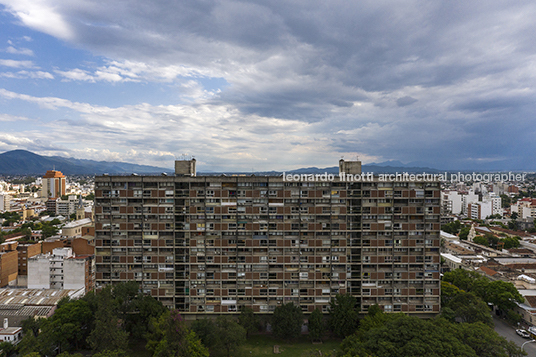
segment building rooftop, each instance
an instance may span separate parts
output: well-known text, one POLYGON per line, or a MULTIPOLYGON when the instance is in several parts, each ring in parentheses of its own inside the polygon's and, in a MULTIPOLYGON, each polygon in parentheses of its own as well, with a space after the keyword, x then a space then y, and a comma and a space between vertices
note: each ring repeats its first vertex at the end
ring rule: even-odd
POLYGON ((65 178, 65 177, 62 172, 53 170, 48 170, 44 176, 42 177, 45 178, 65 178))
POLYGON ((22 327, 9 327, 7 328, 0 328, 0 335, 12 335, 17 333, 22 330, 22 327))
POLYGON ((78 289, 66 289, 62 290, 54 289, 20 289, 4 288, 0 290, 0 306, 17 304, 21 305, 46 306, 55 306, 63 297, 76 298, 83 296, 84 292, 84 288, 78 289))
POLYGON ((485 266, 483 266, 479 267, 479 271, 480 270, 486 274, 486 275, 490 276, 494 276, 498 274, 498 272, 489 268, 485 266))
POLYGON ((73 228, 86 225, 89 224, 93 223, 92 222, 90 218, 85 218, 83 219, 82 219, 70 222, 64 225, 63 228, 73 228))

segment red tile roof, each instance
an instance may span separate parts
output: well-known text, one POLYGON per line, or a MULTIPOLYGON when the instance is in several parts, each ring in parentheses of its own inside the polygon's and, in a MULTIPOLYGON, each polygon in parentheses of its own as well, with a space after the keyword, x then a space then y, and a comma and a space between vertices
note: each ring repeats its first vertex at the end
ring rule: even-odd
POLYGON ((491 269, 484 266, 480 266, 482 267, 478 268, 486 274, 490 276, 494 276, 495 275, 499 273, 491 269))

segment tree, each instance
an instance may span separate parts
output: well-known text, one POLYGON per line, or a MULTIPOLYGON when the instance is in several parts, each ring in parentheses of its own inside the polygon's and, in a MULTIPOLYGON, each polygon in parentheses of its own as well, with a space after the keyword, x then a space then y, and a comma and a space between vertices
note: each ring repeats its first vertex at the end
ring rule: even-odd
POLYGON ((93 314, 87 302, 83 300, 74 300, 59 306, 52 317, 46 319, 42 319, 39 324, 40 332, 37 337, 32 333, 25 335, 21 344, 28 348, 24 351, 37 351, 45 355, 54 354, 55 351, 60 352, 72 352, 82 348, 86 347, 86 339, 93 326, 93 314), (30 342, 35 341, 33 349, 31 345, 24 339, 28 339, 30 342))
POLYGON ((460 231, 458 235, 458 236, 460 239, 461 240, 467 240, 468 235, 470 231, 470 228, 468 227, 462 227, 460 231))
POLYGON ((337 356, 352 357, 356 356, 363 357, 390 357, 395 356, 399 357, 430 356, 455 357, 461 356, 468 357, 495 357, 518 356, 524 355, 519 348, 510 344, 495 332, 491 327, 480 322, 459 324, 450 322, 442 318, 426 320, 401 314, 377 314, 373 316, 366 316, 357 333, 346 338, 341 345, 341 351, 337 356), (377 320, 374 324, 364 322, 366 320, 377 320))
POLYGON ((493 320, 490 309, 484 301, 479 297, 472 293, 461 291, 442 309, 446 310, 447 308, 452 310, 451 321, 458 321, 464 323, 470 323, 481 322, 493 328, 493 320))
POLYGON ((487 238, 484 236, 477 236, 473 238, 473 242, 477 244, 483 245, 484 246, 489 247, 489 243, 487 238))
POLYGON ((126 352, 121 350, 116 350, 112 351, 106 350, 107 351, 100 352, 92 355, 92 357, 126 357, 128 356, 126 352))
POLYGON ((246 338, 249 338, 249 334, 252 333, 257 332, 259 327, 259 319, 257 315, 253 311, 250 307, 243 306, 240 313, 239 318, 239 323, 246 331, 246 338))
POLYGON ((490 282, 487 278, 474 271, 469 271, 462 269, 456 269, 450 272, 447 272, 444 274, 443 281, 450 283, 454 285, 460 289, 469 292, 474 292, 477 296, 482 297, 484 296, 487 286, 490 282))
POLYGON ((218 344, 220 343, 216 325, 214 321, 210 319, 204 318, 196 320, 191 324, 191 328, 196 334, 200 339, 202 344, 210 350, 218 350, 218 344))
MULTIPOLYGON (((361 326, 358 333, 347 339, 354 340, 350 343, 345 339, 343 343, 347 349, 351 348, 359 352, 358 356, 372 356, 380 357, 395 356, 399 357, 430 356, 443 356, 448 357, 468 356, 476 357, 469 347, 452 335, 449 330, 434 320, 423 320, 416 317, 410 317, 400 314, 380 314, 370 318, 376 319, 381 317, 383 324, 366 330, 361 326)), ((343 356, 355 356, 347 353, 343 356)))
POLYGON ((0 342, 0 357, 8 357, 13 353, 15 352, 15 345, 9 342, 0 342))
POLYGON ((208 349, 204 346, 194 332, 190 330, 186 327, 183 319, 177 310, 172 310, 161 315, 159 318, 153 318, 150 324, 149 333, 147 338, 148 342, 146 348, 153 353, 153 357, 209 357, 208 349))
POLYGON ((97 310, 95 316, 95 327, 88 337, 88 342, 94 352, 102 352, 108 350, 126 350, 128 343, 128 334, 124 329, 120 319, 116 315, 110 286, 109 286, 100 291, 97 297, 97 310))
POLYGON ((506 249, 517 248, 520 246, 520 242, 521 238, 517 236, 513 236, 515 237, 506 237, 500 240, 500 241, 504 243, 504 248, 506 249))
POLYGON ((475 352, 478 357, 496 357, 509 356, 511 352, 519 355, 521 352, 520 348, 515 349, 510 345, 508 343, 506 339, 500 336, 491 327, 479 322, 478 323, 468 324, 457 324, 453 330, 455 335, 475 352))
POLYGON ((246 338, 246 330, 232 318, 227 316, 219 316, 215 321, 207 319, 203 319, 197 320, 192 323, 192 329, 200 339, 202 344, 208 348, 211 352, 211 355, 217 356, 221 355, 230 356, 231 353, 236 351, 239 346, 245 342, 246 338))
POLYGON ((240 345, 246 341, 246 330, 235 321, 235 320, 228 316, 219 316, 216 321, 217 332, 222 348, 226 353, 226 357, 230 357, 231 353, 235 353, 240 345))
POLYGON ((461 227, 461 222, 458 220, 452 222, 441 226, 441 230, 451 234, 456 234, 460 231, 461 227))
POLYGON ((58 228, 52 225, 43 225, 42 230, 42 234, 44 238, 47 238, 53 236, 57 234, 59 230, 58 228))
POLYGON ((510 196, 509 196, 505 194, 501 194, 500 196, 501 198, 502 208, 509 208, 511 205, 511 200, 510 196))
POLYGON ((292 303, 288 303, 276 307, 272 319, 272 330, 275 336, 286 339, 290 339, 297 338, 301 333, 301 327, 303 323, 303 314, 300 307, 295 305, 292 303))
POLYGON ((346 337, 354 333, 358 325, 358 311, 356 298, 349 294, 337 294, 334 300, 330 301, 329 316, 329 324, 331 331, 340 337, 346 337))
POLYGON ((152 318, 157 318, 167 311, 166 307, 162 303, 151 296, 147 295, 139 294, 130 302, 128 312, 123 315, 125 330, 131 334, 132 338, 139 339, 144 339, 148 331, 148 327, 149 323, 152 318))
POLYGON ((516 308, 516 301, 520 303, 525 300, 512 283, 501 281, 494 281, 489 283, 485 290, 485 294, 483 297, 486 301, 493 304, 502 310, 507 311, 516 308))
POLYGON ((325 326, 324 322, 323 315, 319 309, 315 309, 308 319, 308 325, 309 335, 312 341, 321 341, 323 335, 325 331, 325 326))
POLYGON ((496 236, 490 233, 486 233, 484 237, 486 238, 488 242, 488 246, 493 247, 491 248, 497 249, 497 245, 500 239, 496 236))
POLYGON ((383 311, 379 305, 375 304, 371 306, 370 306, 367 313, 370 316, 375 316, 378 314, 384 313, 383 312, 383 311))

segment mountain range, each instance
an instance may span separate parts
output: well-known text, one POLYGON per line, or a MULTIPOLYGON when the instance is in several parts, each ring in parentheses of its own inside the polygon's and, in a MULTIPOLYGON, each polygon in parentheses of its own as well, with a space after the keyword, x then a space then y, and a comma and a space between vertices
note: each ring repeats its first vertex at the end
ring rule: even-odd
MULTIPOLYGON (((57 156, 43 156, 24 150, 14 150, 0 154, 0 175, 44 175, 47 170, 55 169, 67 175, 100 175, 105 173, 112 174, 159 174, 163 172, 173 174, 173 169, 119 162, 96 161, 92 160, 69 158, 57 156)), ((364 165, 362 167, 362 172, 387 173, 403 172, 418 173, 420 172, 435 173, 439 172, 439 170, 426 167, 421 167, 405 165, 397 161, 389 161, 384 163, 364 165)), ((309 167, 286 171, 286 173, 299 174, 320 174, 324 172, 338 174, 338 166, 325 168, 309 167)), ((279 171, 268 171, 264 172, 255 172, 256 175, 276 175, 282 173, 279 171)), ((199 174, 215 175, 222 173, 208 172, 199 172, 199 174)), ((226 172, 228 174, 241 173, 243 172, 226 172)))
POLYGON ((113 174, 129 174, 133 173, 146 174, 152 174, 173 171, 170 169, 165 169, 153 166, 141 165, 119 162, 111 162, 69 158, 57 156, 43 156, 24 150, 14 150, 0 154, 0 175, 44 175, 46 171, 54 169, 60 171, 66 175, 97 175, 106 173, 113 174))

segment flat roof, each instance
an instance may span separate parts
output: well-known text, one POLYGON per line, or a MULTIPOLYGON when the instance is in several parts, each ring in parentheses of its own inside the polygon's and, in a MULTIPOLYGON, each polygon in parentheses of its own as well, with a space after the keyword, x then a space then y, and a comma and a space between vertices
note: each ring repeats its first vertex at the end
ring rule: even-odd
POLYGON ((9 305, 18 304, 22 306, 26 305, 43 306, 55 306, 63 297, 77 298, 83 296, 85 288, 77 289, 65 289, 61 290, 57 289, 48 289, 6 288, 2 288, 0 291, 0 307, 3 305, 9 305))

